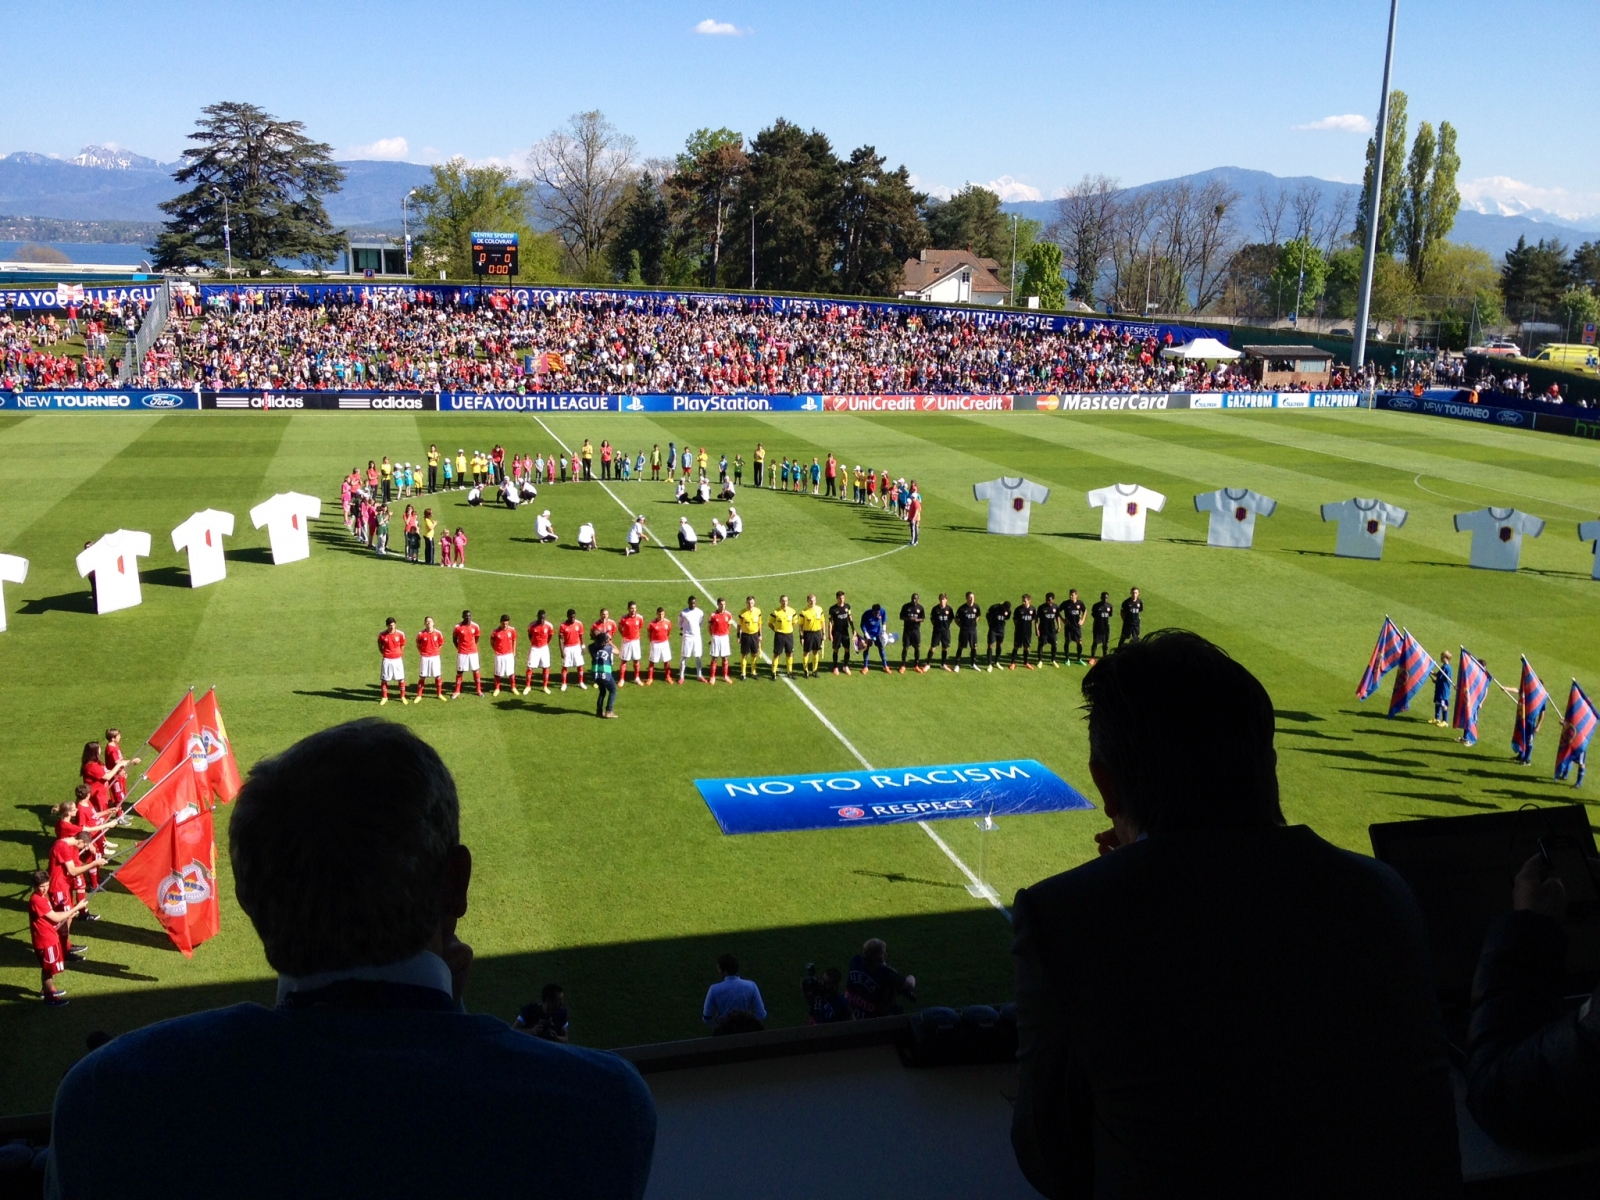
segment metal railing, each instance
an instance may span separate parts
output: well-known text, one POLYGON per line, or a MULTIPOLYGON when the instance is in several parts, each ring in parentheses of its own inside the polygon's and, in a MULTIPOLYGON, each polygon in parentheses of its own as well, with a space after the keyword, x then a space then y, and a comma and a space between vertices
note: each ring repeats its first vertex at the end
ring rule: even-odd
POLYGON ((121 381, 124 386, 136 385, 145 356, 165 330, 170 314, 172 293, 170 280, 164 279, 156 297, 144 314, 134 335, 125 342, 124 346, 121 381))

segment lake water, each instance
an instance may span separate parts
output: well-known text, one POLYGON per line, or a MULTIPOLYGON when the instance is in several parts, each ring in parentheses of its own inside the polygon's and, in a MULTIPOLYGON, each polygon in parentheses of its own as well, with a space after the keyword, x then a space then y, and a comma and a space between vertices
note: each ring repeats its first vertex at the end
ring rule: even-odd
MULTIPOLYGON (((134 244, 49 242, 42 244, 62 252, 74 263, 99 264, 123 264, 134 266, 151 258, 149 250, 143 246, 134 244)), ((27 243, 16 241, 0 241, 0 261, 11 260, 17 251, 27 243)), ((47 264, 40 264, 44 269, 48 269, 47 264)))

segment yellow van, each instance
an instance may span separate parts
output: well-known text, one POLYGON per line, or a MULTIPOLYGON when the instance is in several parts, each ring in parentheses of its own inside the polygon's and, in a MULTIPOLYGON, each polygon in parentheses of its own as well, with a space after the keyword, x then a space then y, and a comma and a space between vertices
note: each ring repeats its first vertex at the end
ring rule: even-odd
POLYGON ((1551 343, 1541 347, 1532 361, 1594 374, 1600 373, 1600 349, 1594 345, 1566 343, 1551 343))

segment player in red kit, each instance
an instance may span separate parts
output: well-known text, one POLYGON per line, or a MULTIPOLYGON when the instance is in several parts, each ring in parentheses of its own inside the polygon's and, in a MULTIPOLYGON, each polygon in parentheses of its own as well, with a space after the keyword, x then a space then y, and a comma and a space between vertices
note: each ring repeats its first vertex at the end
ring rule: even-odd
POLYGON ((389 698, 389 683, 398 683, 400 703, 407 704, 403 652, 407 642, 407 636, 398 629, 396 618, 390 617, 385 620, 384 630, 376 637, 381 659, 380 682, 380 706, 388 704, 389 698))
POLYGON ((517 694, 516 679, 517 675, 516 658, 517 630, 512 626, 510 616, 503 613, 497 626, 490 634, 491 649, 495 656, 494 695, 500 695, 502 676, 506 679, 513 694, 517 694))
POLYGON ((125 758, 121 748, 121 730, 113 727, 106 730, 103 754, 103 762, 108 774, 108 787, 112 806, 120 808, 126 798, 128 772, 142 761, 140 757, 125 758))
POLYGON ((556 632, 555 627, 548 622, 545 610, 541 609, 537 612, 535 620, 528 628, 529 648, 525 694, 533 692, 534 670, 542 670, 542 689, 545 694, 550 694, 550 643, 556 632))
POLYGON ((569 669, 577 669, 579 689, 587 690, 583 676, 584 666, 584 625, 576 616, 575 609, 569 609, 565 621, 557 628, 562 650, 561 691, 567 690, 567 675, 569 669))
POLYGON ((658 607, 656 618, 647 625, 649 644, 649 666, 645 681, 646 686, 652 685, 655 666, 659 663, 663 666, 666 681, 672 684, 670 636, 673 624, 666 616, 664 608, 658 607))
POLYGON ((707 617, 710 639, 710 656, 712 660, 710 682, 713 686, 717 676, 717 662, 721 661, 723 678, 729 685, 733 682, 729 673, 729 662, 731 655, 731 631, 733 616, 727 609, 725 599, 719 597, 715 608, 707 617))
POLYGON ((472 673, 477 695, 483 696, 478 645, 482 632, 480 626, 473 621, 469 610, 463 610, 461 622, 454 627, 452 636, 458 659, 458 667, 453 698, 460 698, 464 673, 468 671, 472 673))
POLYGON ((603 635, 609 634, 614 643, 617 637, 618 627, 616 622, 611 619, 608 608, 602 608, 596 621, 590 626, 589 639, 592 644, 600 641, 603 635))
POLYGON ((419 655, 419 682, 416 700, 420 703, 428 679, 432 678, 435 683, 437 698, 443 700, 440 654, 445 637, 435 626, 433 619, 430 615, 425 620, 423 629, 416 636, 416 644, 419 655))
POLYGON ((641 636, 645 621, 634 601, 628 601, 626 614, 618 624, 621 640, 621 670, 618 681, 620 687, 628 682, 626 674, 629 662, 634 664, 634 678, 637 685, 643 685, 642 672, 641 636))
MULTIPOLYGON (((88 833, 80 832, 72 837, 58 837, 52 845, 48 858, 48 898, 52 909, 59 913, 77 909, 73 896, 77 878, 107 863, 105 859, 94 854, 92 838, 88 833)), ((62 953, 69 958, 83 958, 86 952, 83 948, 73 949, 70 943, 70 921, 58 925, 62 953)), ((83 905, 87 908, 87 897, 83 905)))
POLYGON ((66 993, 55 986, 54 977, 64 969, 67 948, 63 940, 71 920, 86 902, 61 910, 55 909, 50 896, 50 872, 39 870, 31 874, 33 891, 28 904, 31 943, 41 967, 41 998, 52 1007, 67 1004, 66 993))

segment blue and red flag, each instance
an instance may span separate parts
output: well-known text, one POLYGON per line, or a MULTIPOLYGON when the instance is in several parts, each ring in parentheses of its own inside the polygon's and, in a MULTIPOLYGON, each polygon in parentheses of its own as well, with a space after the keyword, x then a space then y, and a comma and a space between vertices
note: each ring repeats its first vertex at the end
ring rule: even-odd
POLYGON ((1429 681, 1435 669, 1435 662, 1408 631, 1403 632, 1403 645, 1401 658, 1395 680, 1388 715, 1392 717, 1408 709, 1410 703, 1429 681))
POLYGON ((1461 742, 1469 746, 1476 745, 1479 711, 1494 679, 1485 665, 1462 646, 1460 652, 1456 699, 1451 726, 1462 730, 1461 742))
POLYGON ((1400 663, 1404 645, 1404 636, 1387 615, 1368 664, 1359 684, 1356 695, 1358 700, 1364 701, 1376 692, 1384 675, 1400 663))
POLYGON ((1575 681, 1573 681, 1568 703, 1556 760, 1554 778, 1564 781, 1571 766, 1578 765, 1579 773, 1575 786, 1582 783, 1584 768, 1584 758, 1589 742, 1600 723, 1600 712, 1575 681))
POLYGON ((1549 694, 1524 655, 1521 660, 1521 676, 1517 695, 1518 707, 1512 737, 1512 746, 1520 761, 1526 763, 1531 759, 1534 737, 1543 714, 1550 701, 1549 694))

